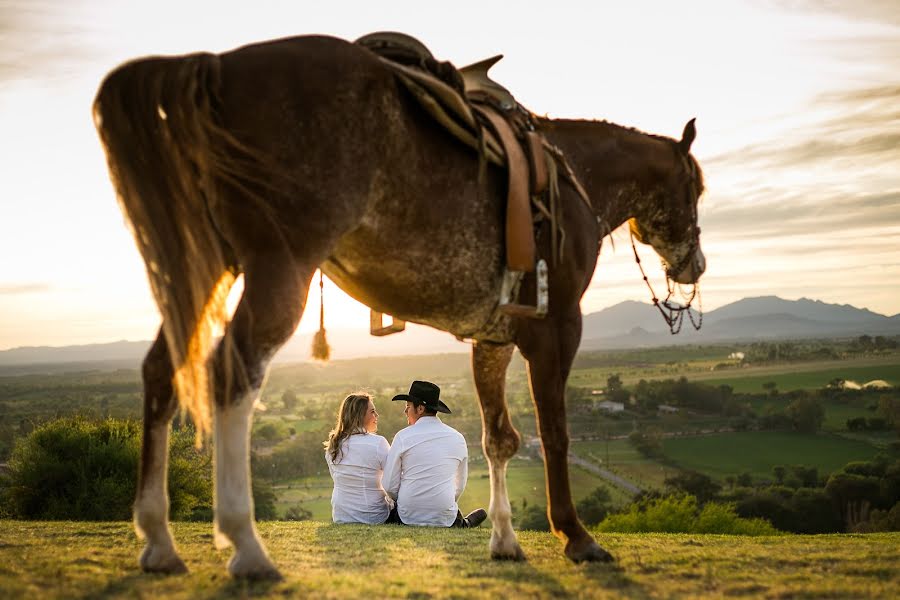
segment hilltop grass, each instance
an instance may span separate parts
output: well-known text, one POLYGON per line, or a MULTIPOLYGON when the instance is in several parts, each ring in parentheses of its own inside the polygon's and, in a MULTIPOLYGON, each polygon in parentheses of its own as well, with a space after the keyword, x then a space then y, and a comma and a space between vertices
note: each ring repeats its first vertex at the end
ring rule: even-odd
POLYGON ((641 598, 749 596, 757 597, 882 598, 896 594, 900 581, 900 534, 746 537, 701 535, 605 534, 597 539, 618 558, 616 565, 572 564, 562 556, 560 543, 548 533, 520 532, 520 541, 530 560, 524 564, 488 560, 489 528, 472 531, 423 529, 388 526, 342 526, 316 522, 260 524, 260 531, 286 580, 279 583, 251 583, 229 579, 224 568, 231 551, 214 551, 209 524, 178 523, 173 526, 182 554, 192 572, 182 576, 143 575, 135 565, 140 546, 128 523, 42 522, 0 521, 0 589, 5 597, 71 598, 75 597, 230 598, 244 597, 387 598, 521 598, 641 598))

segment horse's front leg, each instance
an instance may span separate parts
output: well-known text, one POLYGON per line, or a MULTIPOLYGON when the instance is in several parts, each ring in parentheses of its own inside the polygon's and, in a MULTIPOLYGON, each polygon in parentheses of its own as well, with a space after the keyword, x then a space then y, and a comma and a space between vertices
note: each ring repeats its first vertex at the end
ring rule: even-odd
POLYGON ((235 552, 228 565, 229 571, 233 576, 255 579, 280 579, 281 575, 270 559, 255 527, 249 461, 251 419, 254 406, 264 382, 269 361, 276 351, 292 334, 301 316, 312 270, 301 273, 294 269, 295 264, 281 255, 264 255, 257 263, 245 267, 245 290, 234 316, 214 356, 214 369, 216 388, 215 438, 215 539, 219 547, 234 545, 235 552))
POLYGON ((142 449, 136 498, 134 506, 134 517, 135 529, 139 536, 147 540, 139 560, 141 568, 148 572, 175 573, 187 572, 186 566, 178 555, 168 523, 169 503, 167 488, 167 468, 170 425, 178 404, 172 385, 173 370, 165 338, 161 329, 156 340, 145 358, 142 369, 144 388, 144 413, 142 449))
POLYGON ((537 423, 544 454, 549 519, 554 533, 566 542, 565 553, 572 561, 612 561, 613 557, 598 545, 579 520, 573 504, 568 471, 568 447, 569 441, 566 421, 565 386, 581 338, 581 313, 577 304, 562 315, 542 321, 529 321, 520 327, 516 342, 526 359, 537 423))
POLYGON ((488 462, 491 486, 489 513, 492 523, 492 532, 490 544, 491 557, 495 559, 525 560, 525 556, 518 543, 511 521, 511 509, 506 486, 506 469, 508 462, 518 449, 520 439, 510 420, 505 397, 505 376, 514 348, 512 344, 503 345, 487 342, 478 342, 473 347, 472 362, 474 379, 481 409, 483 430, 482 447, 488 462))

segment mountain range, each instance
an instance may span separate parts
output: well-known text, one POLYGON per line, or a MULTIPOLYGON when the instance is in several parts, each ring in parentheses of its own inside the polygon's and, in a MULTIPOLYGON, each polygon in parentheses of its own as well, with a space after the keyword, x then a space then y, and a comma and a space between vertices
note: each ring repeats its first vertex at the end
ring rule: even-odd
MULTIPOLYGON (((900 335, 900 314, 890 317, 848 305, 837 305, 809 299, 785 300, 772 295, 743 299, 703 314, 702 329, 695 331, 686 317, 679 335, 672 335, 654 305, 633 301, 626 301, 600 311, 585 315, 581 348, 585 350, 620 349, 669 345, 781 339, 843 337, 864 335, 900 335)), ((133 368, 138 365, 149 347, 150 341, 117 341, 119 342, 59 347, 23 347, 0 351, 0 373, 46 371, 53 364, 53 370, 82 370, 103 361, 105 368, 133 368)), ((349 359, 375 355, 379 356, 468 352, 468 345, 447 334, 424 326, 408 325, 407 331, 383 338, 375 338, 362 331, 345 329, 332 329, 327 332, 334 359, 349 359)), ((294 336, 275 357, 276 362, 308 361, 312 334, 294 336)))

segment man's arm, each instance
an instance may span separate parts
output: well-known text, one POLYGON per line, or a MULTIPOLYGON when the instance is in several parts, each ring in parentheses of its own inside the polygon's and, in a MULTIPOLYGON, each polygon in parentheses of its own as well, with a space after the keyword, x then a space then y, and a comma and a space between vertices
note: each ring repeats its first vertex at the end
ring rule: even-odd
POLYGON ((395 437, 385 461, 382 479, 382 484, 386 493, 393 499, 396 500, 398 496, 400 486, 401 464, 401 442, 395 437))
POLYGON ((463 438, 462 443, 462 450, 463 448, 462 458, 458 466, 456 474, 456 486, 455 499, 457 502, 465 489, 467 482, 468 469, 467 462, 467 447, 463 438))

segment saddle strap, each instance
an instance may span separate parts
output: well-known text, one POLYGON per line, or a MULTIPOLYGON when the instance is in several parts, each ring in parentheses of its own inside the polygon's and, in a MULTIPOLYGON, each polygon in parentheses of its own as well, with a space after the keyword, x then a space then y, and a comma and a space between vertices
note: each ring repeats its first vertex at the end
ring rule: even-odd
POLYGON ((529 190, 529 175, 528 160, 507 119, 489 107, 482 105, 474 105, 475 110, 489 122, 504 148, 507 160, 508 188, 507 193, 506 232, 506 252, 508 269, 516 271, 531 272, 535 270, 536 250, 533 229, 529 190))

